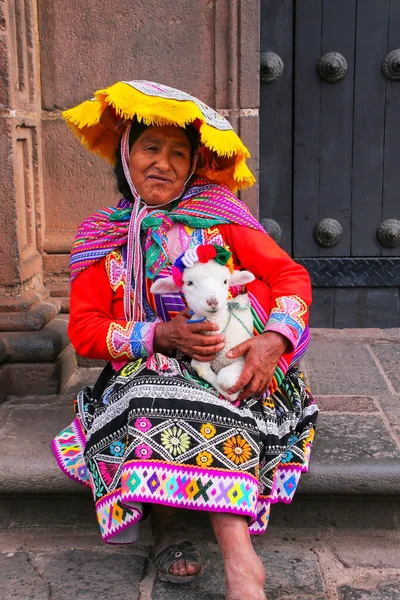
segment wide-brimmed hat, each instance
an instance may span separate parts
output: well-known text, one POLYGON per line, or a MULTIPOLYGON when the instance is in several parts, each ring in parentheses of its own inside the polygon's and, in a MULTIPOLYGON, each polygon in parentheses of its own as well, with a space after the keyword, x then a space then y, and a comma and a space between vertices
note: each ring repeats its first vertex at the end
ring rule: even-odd
POLYGON ((135 119, 148 125, 175 125, 183 128, 190 124, 197 130, 201 147, 199 160, 195 173, 227 186, 233 191, 250 187, 256 180, 246 164, 246 159, 250 157, 250 153, 228 121, 214 110, 196 98, 179 90, 153 82, 137 80, 128 82, 119 82, 105 89, 96 92, 93 99, 85 101, 77 106, 63 112, 63 116, 74 133, 88 149, 114 164, 116 151, 120 143, 124 128, 124 122, 135 119))

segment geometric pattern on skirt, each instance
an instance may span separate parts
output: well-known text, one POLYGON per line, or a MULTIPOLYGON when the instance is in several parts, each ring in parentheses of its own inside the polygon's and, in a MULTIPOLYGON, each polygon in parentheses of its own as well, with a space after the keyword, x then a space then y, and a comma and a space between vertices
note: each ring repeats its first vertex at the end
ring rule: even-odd
POLYGON ((110 543, 131 543, 137 540, 139 522, 143 514, 143 505, 156 503, 190 509, 239 514, 248 518, 250 533, 261 534, 267 527, 271 505, 277 502, 291 503, 302 472, 307 471, 318 410, 302 375, 296 367, 290 369, 276 393, 262 398, 251 398, 234 405, 219 397, 213 388, 198 378, 187 360, 154 355, 146 360, 141 359, 131 362, 109 380, 100 398, 92 399, 90 387, 81 391, 76 402, 77 419, 53 441, 53 449, 60 468, 73 479, 91 487, 95 501, 97 516, 103 540, 110 543))

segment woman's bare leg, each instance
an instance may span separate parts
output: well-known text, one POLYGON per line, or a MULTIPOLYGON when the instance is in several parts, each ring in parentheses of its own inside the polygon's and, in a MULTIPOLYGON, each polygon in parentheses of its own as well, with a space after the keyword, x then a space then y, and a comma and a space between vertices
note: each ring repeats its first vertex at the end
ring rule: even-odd
MULTIPOLYGON (((171 507, 160 505, 152 505, 151 510, 151 526, 155 544, 155 553, 156 555, 169 546, 180 543, 188 539, 185 524, 185 516, 184 511, 171 507)), ((195 575, 201 570, 201 566, 197 563, 191 563, 181 559, 176 561, 172 566, 170 570, 171 574, 184 577, 190 575, 195 575)))
POLYGON ((226 579, 227 596, 225 600, 265 600, 264 586, 265 580, 265 572, 261 561, 255 552, 251 543, 248 527, 247 518, 238 515, 219 513, 209 513, 214 532, 223 555, 226 579))

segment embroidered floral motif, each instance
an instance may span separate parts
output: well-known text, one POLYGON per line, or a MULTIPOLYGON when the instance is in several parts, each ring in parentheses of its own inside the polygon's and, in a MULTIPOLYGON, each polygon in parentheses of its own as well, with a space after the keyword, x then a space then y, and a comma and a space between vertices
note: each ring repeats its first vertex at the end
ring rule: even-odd
POLYGON ((147 418, 143 417, 141 418, 136 419, 134 426, 138 429, 144 432, 148 431, 152 426, 150 421, 147 418))
POLYGON ((196 461, 199 466, 207 467, 211 465, 213 461, 213 459, 212 455, 208 452, 204 451, 204 452, 199 453, 196 458, 196 461))
POLYGON ((284 453, 281 458, 281 463, 285 464, 289 462, 293 457, 293 453, 290 451, 288 451, 284 453))
POLYGON ((128 322, 124 325, 116 322, 112 322, 108 331, 106 341, 108 349, 112 358, 115 359, 124 357, 129 359, 133 359, 141 357, 146 357, 152 353, 153 340, 154 336, 155 323, 137 322, 128 322))
POLYGON ((88 428, 79 435, 80 422, 77 417, 78 429, 64 432, 60 442, 65 448, 61 455, 59 443, 55 445, 57 459, 66 473, 77 479, 77 465, 88 465, 90 482, 96 501, 96 508, 103 539, 119 543, 118 533, 124 531, 123 541, 135 541, 138 530, 131 526, 140 519, 141 503, 160 503, 171 506, 239 514, 249 519, 250 533, 262 533, 267 526, 270 503, 291 502, 301 473, 307 471, 317 410, 297 369, 290 370, 282 385, 272 398, 273 408, 268 409, 259 403, 239 409, 227 403, 216 405, 215 396, 199 386, 189 386, 188 374, 192 372, 188 363, 169 357, 181 374, 173 378, 160 378, 154 384, 154 371, 146 370, 146 360, 142 361, 139 376, 137 369, 129 378, 115 377, 106 406, 91 398, 89 392, 79 394, 77 404, 79 418, 86 427, 87 420, 84 405, 89 403, 89 415, 96 406, 95 422, 90 421, 88 428), (113 455, 110 449, 121 451, 115 443, 126 446, 122 456, 113 455), (100 440, 96 432, 101 430, 108 433, 100 440), (129 414, 127 421, 121 426, 121 415, 129 414), (154 398, 160 398, 159 406, 155 406, 154 398), (161 441, 161 434, 172 454, 161 441), (173 408, 171 400, 177 400, 177 406, 173 408), (215 434, 209 439, 203 435, 215 434))
POLYGON ((141 365, 143 361, 143 359, 138 359, 138 360, 130 362, 121 370, 120 375, 122 377, 129 377, 133 375, 139 368, 141 365))
POLYGON ((171 358, 160 353, 154 353, 147 359, 146 364, 146 368, 153 371, 157 372, 157 374, 161 376, 172 377, 180 373, 179 372, 175 365, 177 361, 171 358))
POLYGON ((124 445, 122 442, 118 441, 114 442, 110 445, 110 453, 115 456, 122 456, 124 452, 124 445))
POLYGON ((106 490, 104 486, 99 473, 96 469, 95 465, 94 465, 90 467, 90 473, 93 493, 95 497, 95 498, 102 497, 106 490))
POLYGON ((153 453, 152 449, 147 445, 145 444, 140 444, 135 450, 135 455, 139 458, 146 459, 150 458, 153 453))
POLYGON ((191 444, 189 436, 180 428, 174 426, 171 428, 169 428, 162 432, 161 437, 161 442, 171 455, 175 457, 179 455, 188 450, 191 444))
POLYGON ((296 348, 305 328, 305 323, 302 317, 307 311, 307 305, 302 299, 297 296, 283 296, 275 299, 276 306, 271 311, 265 330, 268 331, 276 331, 280 333, 290 340, 294 348, 296 348))
POLYGON ((116 291, 120 285, 125 286, 125 278, 126 276, 123 259, 121 253, 117 250, 116 250, 109 253, 106 257, 105 264, 106 270, 110 283, 111 288, 116 291))
POLYGON ((251 457, 252 453, 251 448, 247 441, 239 435, 229 438, 223 445, 223 450, 228 459, 238 465, 247 462, 251 457))
POLYGON ((216 428, 210 423, 206 423, 208 424, 203 424, 200 428, 200 434, 207 439, 210 439, 214 437, 216 433, 216 428))

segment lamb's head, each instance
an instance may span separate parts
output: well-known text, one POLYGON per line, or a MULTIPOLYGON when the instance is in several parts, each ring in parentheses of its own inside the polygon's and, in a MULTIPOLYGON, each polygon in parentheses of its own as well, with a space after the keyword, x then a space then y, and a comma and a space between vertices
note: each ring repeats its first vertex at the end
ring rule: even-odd
POLYGON ((153 293, 162 294, 180 291, 184 294, 188 305, 198 317, 209 317, 224 309, 228 300, 228 290, 230 286, 241 285, 251 282, 255 279, 254 275, 248 271, 234 271, 230 252, 221 246, 208 244, 189 249, 176 260, 173 266, 171 277, 158 279, 150 288, 153 293))

